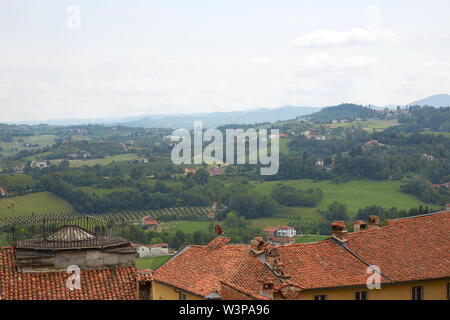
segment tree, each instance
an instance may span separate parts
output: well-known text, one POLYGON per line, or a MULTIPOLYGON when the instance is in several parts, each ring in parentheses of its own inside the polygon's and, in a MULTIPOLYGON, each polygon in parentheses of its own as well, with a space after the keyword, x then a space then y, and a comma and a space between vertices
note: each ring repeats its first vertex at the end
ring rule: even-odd
POLYGON ((348 220, 347 211, 347 209, 345 205, 336 201, 333 201, 327 208, 328 210, 324 213, 325 217, 328 221, 332 221, 341 220, 343 221, 348 220))

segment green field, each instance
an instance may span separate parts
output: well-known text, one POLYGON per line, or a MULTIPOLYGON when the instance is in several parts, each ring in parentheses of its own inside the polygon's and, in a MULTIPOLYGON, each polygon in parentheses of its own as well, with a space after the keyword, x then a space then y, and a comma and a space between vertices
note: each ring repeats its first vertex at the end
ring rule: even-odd
POLYGON ((154 270, 157 268, 172 257, 172 255, 166 255, 164 256, 153 257, 137 258, 136 261, 136 268, 139 270, 149 269, 154 270))
POLYGON ((53 135, 34 135, 36 136, 22 137, 19 138, 15 136, 12 142, 0 142, 0 147, 3 147, 3 151, 0 152, 1 155, 10 156, 15 154, 19 151, 24 150, 31 150, 44 147, 53 145, 57 136, 53 135), (24 147, 23 144, 25 143, 36 144, 40 145, 37 147, 24 147), (17 142, 21 138, 24 142, 17 142))
POLYGON ((6 246, 8 245, 7 238, 7 234, 5 233, 0 233, 0 247, 2 246, 6 246))
MULTIPOLYGON (((138 159, 138 157, 136 153, 129 153, 127 154, 122 154, 111 156, 106 156, 105 158, 99 159, 76 160, 69 160, 70 164, 70 167, 93 166, 97 164, 102 165, 107 165, 115 161, 117 162, 124 161, 133 161, 138 159)), ((53 164, 59 164, 64 159, 58 159, 56 160, 51 160, 52 165, 53 164)))
POLYGON ((67 210, 73 209, 69 203, 50 192, 37 192, 35 193, 27 194, 22 196, 12 197, 5 199, 0 199, 0 218, 12 215, 11 209, 4 208, 12 201, 14 202, 16 216, 28 216, 32 214, 33 211, 35 214, 50 213, 56 213, 67 210))
POLYGON ((211 222, 212 221, 187 221, 181 220, 179 221, 171 221, 167 223, 164 223, 162 227, 170 233, 174 233, 177 231, 181 231, 184 233, 193 233, 197 231, 208 231, 208 228, 211 222))
POLYGON ((290 222, 305 223, 315 223, 325 221, 317 211, 319 209, 324 211, 331 202, 336 201, 346 204, 349 217, 352 219, 356 216, 358 209, 373 205, 377 205, 386 208, 395 207, 399 209, 408 209, 422 205, 427 207, 427 204, 408 194, 403 193, 399 191, 400 185, 400 181, 373 181, 369 180, 357 181, 352 181, 336 185, 328 181, 316 182, 309 180, 291 180, 287 181, 277 181, 254 184, 255 189, 263 193, 270 194, 273 185, 280 183, 305 190, 312 188, 319 188, 324 192, 324 197, 318 206, 313 208, 303 207, 288 207, 280 206, 278 212, 274 217, 262 218, 251 220, 252 226, 262 229, 269 226, 285 225, 290 222))

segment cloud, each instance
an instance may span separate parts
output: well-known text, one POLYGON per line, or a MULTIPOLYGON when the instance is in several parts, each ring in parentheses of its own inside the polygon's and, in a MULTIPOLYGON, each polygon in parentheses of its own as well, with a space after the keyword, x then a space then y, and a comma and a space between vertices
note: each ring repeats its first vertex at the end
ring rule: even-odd
POLYGON ((253 64, 265 65, 271 63, 271 60, 265 58, 261 58, 257 57, 256 58, 252 58, 252 59, 248 61, 253 64))
POLYGON ((357 69, 362 69, 367 68, 375 64, 376 60, 374 58, 367 56, 356 56, 336 57, 324 52, 319 52, 310 55, 300 62, 300 68, 304 70, 311 70, 316 71, 316 70, 339 71, 357 69))
POLYGON ((357 27, 344 31, 328 29, 318 29, 298 37, 292 41, 292 45, 296 47, 336 46, 350 44, 380 43, 387 42, 399 42, 403 39, 399 35, 392 31, 381 27, 381 11, 379 7, 373 6, 367 7, 367 10, 369 15, 366 24, 366 28, 357 27))

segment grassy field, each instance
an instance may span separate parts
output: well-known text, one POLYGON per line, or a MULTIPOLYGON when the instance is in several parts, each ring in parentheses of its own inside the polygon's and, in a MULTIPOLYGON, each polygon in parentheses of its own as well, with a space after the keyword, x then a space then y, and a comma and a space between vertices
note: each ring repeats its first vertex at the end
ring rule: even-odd
POLYGON ((7 234, 5 233, 0 233, 0 247, 2 246, 6 246, 8 245, 7 238, 7 234))
POLYGON ((170 233, 174 233, 179 230, 183 232, 184 233, 193 233, 197 231, 208 231, 208 228, 211 222, 212 221, 187 221, 181 220, 179 221, 171 221, 167 223, 164 223, 162 227, 170 233))
MULTIPOLYGON (((93 166, 97 164, 102 165, 107 165, 115 161, 117 162, 124 161, 133 161, 138 159, 138 158, 137 154, 133 153, 129 153, 127 154, 122 154, 111 156, 106 156, 106 157, 102 159, 98 159, 76 160, 69 160, 70 164, 70 167, 93 166)), ((60 159, 56 159, 58 160, 51 160, 51 163, 55 164, 59 164, 59 163, 64 160, 60 159)))
POLYGON ((12 197, 5 199, 0 200, 0 210, 0 218, 13 215, 10 209, 4 208, 13 200, 15 207, 16 216, 28 216, 32 214, 33 211, 35 214, 48 213, 56 213, 61 211, 68 210, 72 209, 71 205, 64 200, 49 192, 39 192, 35 193, 27 194, 22 196, 12 197))
POLYGON ((57 136, 53 135, 34 135, 36 136, 22 137, 19 138, 15 136, 12 142, 0 142, 0 146, 3 147, 3 151, 0 154, 7 156, 15 155, 18 151, 25 150, 31 150, 44 147, 53 145, 57 136), (38 144, 38 147, 24 147, 23 143, 38 144), (22 143, 17 140, 21 138, 23 141, 22 143))
POLYGON ((154 270, 160 266, 162 264, 172 257, 172 255, 167 255, 163 256, 153 257, 137 258, 136 261, 136 268, 139 270, 149 269, 154 270))
POLYGON ((261 192, 269 194, 274 184, 280 183, 305 190, 312 188, 319 188, 323 191, 324 197, 318 206, 314 208, 294 207, 282 207, 277 217, 281 217, 288 216, 292 217, 300 215, 302 219, 308 220, 313 219, 317 214, 316 209, 326 210, 327 206, 334 201, 342 202, 347 206, 348 214, 352 219, 356 214, 358 209, 373 205, 378 205, 387 208, 395 207, 401 209, 409 209, 420 205, 424 206, 428 205, 411 195, 403 193, 399 190, 401 181, 373 181, 369 180, 351 181, 337 185, 333 184, 329 181, 315 182, 311 180, 290 180, 281 182, 277 181, 254 184, 255 188, 261 192))

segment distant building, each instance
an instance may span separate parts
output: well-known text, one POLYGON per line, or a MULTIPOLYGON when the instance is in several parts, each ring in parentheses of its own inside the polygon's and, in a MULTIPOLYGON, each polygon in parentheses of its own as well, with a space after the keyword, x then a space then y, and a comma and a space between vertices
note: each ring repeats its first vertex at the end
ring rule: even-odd
POLYGON ((212 219, 213 221, 215 219, 216 213, 214 212, 211 212, 207 213, 208 218, 212 219))
POLYGON ((280 245, 296 243, 295 242, 294 236, 296 235, 296 229, 290 226, 278 226, 276 227, 268 227, 264 229, 263 228, 263 233, 265 233, 266 234, 267 242, 272 245, 280 245))
POLYGON ((141 219, 141 225, 143 228, 150 229, 154 229, 159 225, 158 221, 154 218, 150 216, 146 216, 141 219))
POLYGON ((36 167, 41 168, 39 169, 46 168, 48 167, 47 162, 43 161, 41 162, 37 162, 36 167))
POLYGON ((220 167, 213 167, 209 169, 209 175, 212 176, 216 176, 223 175, 223 169, 220 167))
POLYGON ((167 243, 163 243, 148 245, 144 245, 133 243, 131 245, 135 251, 138 258, 149 257, 154 257, 164 255, 168 255, 169 253, 168 245, 167 243))
POLYGON ((187 175, 191 173, 191 174, 195 174, 197 170, 195 167, 187 167, 186 166, 184 175, 187 175))
POLYGON ((25 168, 25 164, 21 164, 17 165, 14 169, 15 172, 18 173, 23 173, 25 168))
POLYGON ((7 190, 5 187, 0 187, 0 196, 6 196, 8 195, 7 190))
POLYGON ((422 156, 424 159, 432 161, 430 160, 434 160, 434 158, 431 154, 427 154, 423 153, 422 156))
POLYGON ((376 140, 370 140, 366 142, 363 144, 366 146, 382 146, 384 145, 376 140))
POLYGON ((446 183, 439 184, 435 184, 431 185, 434 187, 432 188, 439 189, 441 187, 443 187, 447 189, 450 189, 450 182, 444 182, 446 183))
POLYGON ((146 158, 139 158, 138 160, 139 164, 147 163, 150 161, 146 158))

